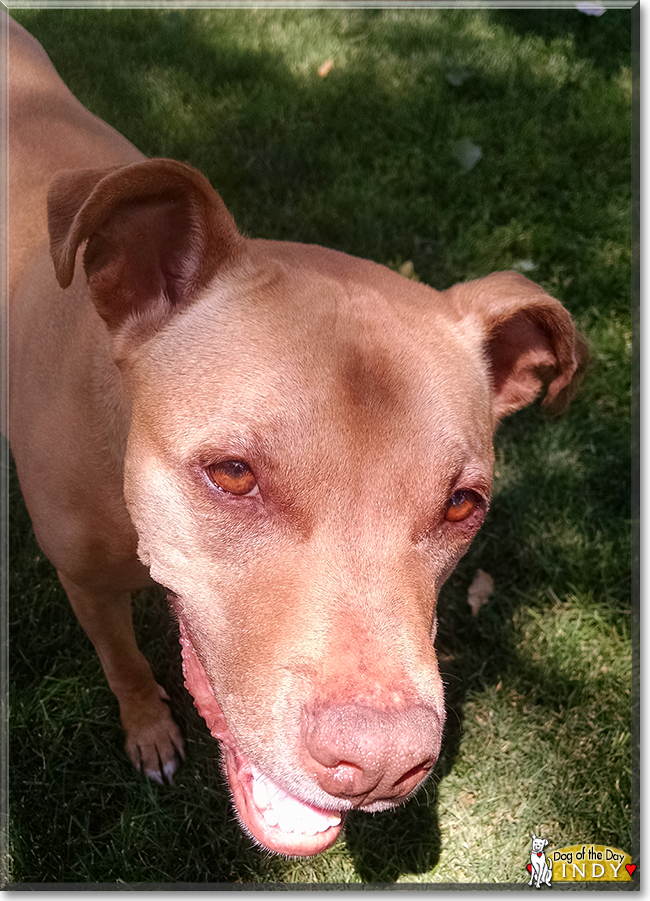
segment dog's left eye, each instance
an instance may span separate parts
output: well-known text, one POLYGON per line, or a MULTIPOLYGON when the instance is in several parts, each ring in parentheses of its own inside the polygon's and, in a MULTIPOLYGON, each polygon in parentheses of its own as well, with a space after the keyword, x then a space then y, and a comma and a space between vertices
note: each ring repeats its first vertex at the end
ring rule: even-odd
POLYGON ((466 520, 482 503, 481 497, 474 491, 467 489, 463 489, 455 492, 448 502, 445 514, 445 520, 452 522, 458 522, 466 520))
POLYGON ((219 490, 229 494, 241 497, 246 496, 256 496, 259 492, 257 481, 250 467, 245 462, 237 460, 228 460, 213 464, 206 468, 206 472, 210 480, 219 490))

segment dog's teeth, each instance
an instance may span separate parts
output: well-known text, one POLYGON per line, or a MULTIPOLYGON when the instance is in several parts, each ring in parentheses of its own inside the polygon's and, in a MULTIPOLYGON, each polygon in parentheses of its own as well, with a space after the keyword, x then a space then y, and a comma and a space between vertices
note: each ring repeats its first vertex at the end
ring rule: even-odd
POLYGON ((289 816, 280 812, 277 826, 284 832, 287 833, 292 833, 296 831, 301 831, 300 829, 296 830, 296 824, 294 820, 289 816))
POLYGON ((335 812, 321 812, 290 795, 261 773, 253 766, 251 770, 253 776, 252 787, 253 800, 259 811, 268 825, 278 828, 289 835, 295 833, 312 836, 340 824, 342 816, 335 812))
POLYGON ((269 808, 262 811, 264 818, 268 825, 273 826, 278 826, 278 814, 273 808, 269 808))
POLYGON ((335 822, 332 822, 330 817, 325 817, 319 816, 317 820, 314 824, 317 832, 324 832, 333 825, 338 825, 340 822, 340 817, 336 818, 335 822))
POLYGON ((259 809, 263 810, 267 807, 269 800, 269 795, 268 786, 265 780, 255 778, 253 781, 252 788, 253 798, 255 803, 259 809))
POLYGON ((282 796, 279 792, 278 796, 273 799, 273 803, 276 808, 283 811, 288 815, 294 817, 299 817, 302 813, 305 807, 303 803, 287 794, 282 791, 282 796))

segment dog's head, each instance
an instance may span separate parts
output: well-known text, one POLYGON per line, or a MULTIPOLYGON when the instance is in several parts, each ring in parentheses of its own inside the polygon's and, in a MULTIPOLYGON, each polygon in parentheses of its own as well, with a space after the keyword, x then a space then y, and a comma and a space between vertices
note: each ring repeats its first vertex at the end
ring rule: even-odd
POLYGON ((532 846, 531 853, 540 854, 548 844, 548 840, 540 837, 539 838, 534 834, 532 834, 532 846))
POLYGON ((49 193, 52 252, 60 284, 72 281, 77 248, 85 241, 84 265, 93 303, 106 325, 131 399, 132 418, 125 463, 125 498, 140 540, 139 553, 155 579, 167 588, 180 626, 186 682, 207 724, 223 745, 226 769, 240 821, 261 844, 287 854, 313 854, 334 842, 347 809, 383 810, 405 798, 428 775, 439 754, 445 716, 443 690, 433 647, 438 590, 470 544, 488 509, 493 465, 492 435, 499 420, 546 390, 545 403, 563 404, 575 387, 583 347, 566 310, 539 287, 516 273, 499 273, 439 292, 396 275, 381 266, 317 247, 243 239, 217 194, 197 171, 177 162, 154 160, 107 172, 61 173, 49 193))

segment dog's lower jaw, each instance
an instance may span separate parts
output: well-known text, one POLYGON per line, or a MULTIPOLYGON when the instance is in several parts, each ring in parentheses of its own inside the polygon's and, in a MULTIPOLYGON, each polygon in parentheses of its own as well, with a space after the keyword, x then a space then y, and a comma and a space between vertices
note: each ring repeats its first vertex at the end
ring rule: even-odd
POLYGON ((270 851, 287 856, 311 856, 323 852, 336 841, 342 829, 345 813, 323 810, 307 804, 288 794, 253 767, 242 752, 222 743, 224 754, 224 766, 238 819, 243 829, 258 844, 270 851))
POLYGON ((224 768, 240 824, 256 843, 273 852, 289 856, 310 856, 322 852, 335 842, 341 831, 345 814, 336 810, 326 810, 304 802, 286 792, 253 766, 237 743, 215 698, 202 665, 197 656, 182 615, 176 610, 179 624, 185 685, 212 735, 219 741, 223 752, 224 768))

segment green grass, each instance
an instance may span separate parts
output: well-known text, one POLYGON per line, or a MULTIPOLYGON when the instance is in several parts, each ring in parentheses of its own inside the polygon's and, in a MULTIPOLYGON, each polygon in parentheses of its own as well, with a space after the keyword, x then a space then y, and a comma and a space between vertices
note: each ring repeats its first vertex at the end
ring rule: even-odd
POLYGON ((549 838, 553 847, 591 841, 631 850, 630 362, 631 358, 631 109, 630 10, 609 10, 598 19, 570 10, 111 10, 16 10, 13 15, 39 38, 76 96, 148 154, 187 160, 206 172, 244 231, 255 236, 321 243, 395 266, 411 260, 418 278, 439 288, 498 269, 519 267, 567 305, 588 338, 593 358, 583 389, 564 419, 549 422, 536 406, 507 420, 498 431, 495 489, 491 513, 467 556, 442 592, 438 646, 448 691, 448 728, 436 776, 417 797, 393 814, 351 816, 344 840, 315 860, 287 861, 256 851, 234 823, 213 743, 182 687, 177 640, 159 597, 145 594, 135 612, 141 645, 170 694, 188 743, 188 759, 172 787, 158 788, 135 775, 123 752, 117 710, 93 650, 77 624, 54 574, 35 544, 15 480, 11 490, 11 608, 10 880, 21 882, 523 882, 532 831, 549 838), (475 618, 466 603, 466 589, 479 566, 494 577, 494 596, 475 618), (466 138, 482 149, 480 161, 467 172, 454 156, 455 143, 466 138), (329 58, 335 65, 324 79, 316 71, 329 58))

